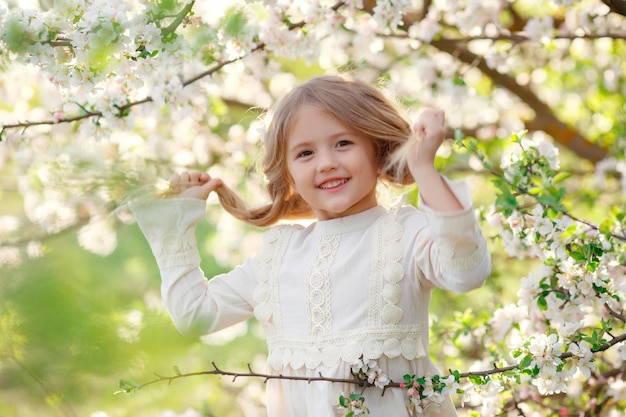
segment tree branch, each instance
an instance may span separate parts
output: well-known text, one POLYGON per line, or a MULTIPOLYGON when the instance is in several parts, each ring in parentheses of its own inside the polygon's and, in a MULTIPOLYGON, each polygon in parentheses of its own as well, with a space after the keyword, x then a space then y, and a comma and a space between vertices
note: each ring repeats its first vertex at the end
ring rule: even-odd
POLYGON ((623 16, 626 16, 626 1, 622 0, 602 0, 602 2, 608 6, 613 13, 619 14, 623 16))
MULTIPOLYGON (((54 395, 54 391, 31 369, 15 356, 11 354, 10 359, 32 379, 33 379, 42 392, 47 397, 54 395)), ((62 414, 68 417, 77 417, 78 415, 73 408, 67 401, 62 399, 58 407, 62 414)))
MULTIPOLYGON (((213 370, 185 373, 179 372, 177 367, 175 367, 176 374, 172 376, 160 376, 150 381, 140 384, 125 380, 120 381, 120 390, 115 393, 131 393, 138 390, 153 384, 165 381, 169 383, 175 380, 194 376, 211 375, 231 376, 233 381, 239 378, 245 378, 250 377, 263 379, 266 382, 272 379, 303 381, 310 383, 319 381, 352 384, 366 388, 376 386, 373 383, 355 378, 335 378, 325 377, 320 372, 318 377, 314 377, 292 376, 288 375, 259 373, 252 370, 251 366, 248 363, 248 372, 242 372, 226 371, 221 369, 212 361, 213 370)), ((481 371, 474 371, 458 373, 458 377, 462 379, 477 376, 482 377, 515 370, 520 368, 520 363, 515 363, 508 366, 499 367, 494 363, 493 368, 481 371)), ((626 333, 616 337, 592 350, 593 353, 605 351, 617 344, 626 341, 626 333)), ((401 388, 400 382, 391 381, 384 387, 383 392, 389 388, 401 388)), ((570 358, 574 356, 571 352, 565 352, 558 357, 562 360, 570 358)), ((450 376, 456 374, 450 369, 450 376)))
POLYGON ((311 377, 293 376, 278 374, 273 374, 259 373, 252 370, 251 365, 247 364, 248 372, 242 372, 226 371, 221 369, 212 361, 213 370, 185 373, 176 372, 174 376, 163 376, 157 375, 157 378, 142 384, 132 384, 129 386, 124 386, 130 381, 120 381, 120 386, 121 390, 115 393, 129 393, 160 382, 167 381, 168 384, 177 379, 195 376, 210 375, 231 376, 233 381, 239 378, 246 378, 250 377, 263 379, 266 383, 268 380, 275 379, 301 381, 305 381, 309 383, 316 381, 323 381, 341 383, 355 384, 369 386, 374 386, 366 381, 359 381, 354 378, 333 378, 325 377, 320 373, 318 377, 311 377))
POLYGON ((623 323, 625 323, 626 325, 626 315, 625 317, 623 313, 624 312, 620 313, 614 310, 607 304, 605 304, 604 307, 606 308, 610 315, 616 318, 623 323))
MULTIPOLYGON (((595 163, 607 157, 607 150, 589 141, 578 131, 560 120, 548 105, 543 102, 530 88, 520 85, 514 78, 489 67, 484 57, 475 54, 464 48, 458 40, 452 41, 448 39, 437 39, 429 43, 434 47, 449 54, 454 58, 466 64, 477 68, 497 85, 501 86, 515 95, 535 112, 535 119, 526 122, 526 128, 533 131, 540 130, 545 132, 554 138, 559 143, 570 149, 580 157, 587 159, 595 163)), ((518 43, 528 40, 528 36, 516 34, 506 35, 502 34, 489 38, 494 41, 500 41, 504 40, 518 43)), ((405 31, 421 17, 415 14, 406 14, 402 25, 405 31)), ((573 39, 578 37, 574 35, 557 35, 554 39, 573 39)), ((464 43, 480 39, 485 40, 490 37, 480 37, 472 38, 466 38, 464 43)), ((619 39, 626 39, 626 34, 617 34, 619 39)), ((603 35, 590 35, 589 39, 603 37, 603 35)), ((620 1, 622 5, 626 2, 620 1)))
POLYGON ((542 101, 530 88, 521 85, 512 77, 489 67, 483 57, 475 54, 466 49, 442 40, 432 40, 431 45, 440 50, 446 52, 463 63, 476 67, 495 83, 508 90, 535 111, 535 118, 526 124, 527 129, 544 131, 551 136, 559 143, 567 147, 579 156, 595 163, 607 157, 607 150, 589 141, 580 133, 557 118, 550 107, 542 101))

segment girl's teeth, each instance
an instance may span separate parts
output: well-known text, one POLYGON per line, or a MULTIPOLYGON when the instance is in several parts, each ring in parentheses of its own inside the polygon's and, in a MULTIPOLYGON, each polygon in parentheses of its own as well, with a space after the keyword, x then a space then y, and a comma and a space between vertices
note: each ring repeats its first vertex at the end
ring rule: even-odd
POLYGON ((344 180, 339 180, 324 184, 323 184, 321 188, 325 189, 330 188, 332 188, 340 185, 344 183, 346 181, 344 180))

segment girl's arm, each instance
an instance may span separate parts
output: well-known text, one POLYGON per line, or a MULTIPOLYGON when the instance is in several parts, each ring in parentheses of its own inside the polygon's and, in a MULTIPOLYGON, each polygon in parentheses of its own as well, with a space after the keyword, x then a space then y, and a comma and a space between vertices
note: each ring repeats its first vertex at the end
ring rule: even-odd
POLYGON ((178 330, 184 334, 194 335, 209 333, 247 319, 252 316, 255 261, 252 257, 245 263, 226 274, 207 279, 200 267, 200 255, 196 245, 195 225, 206 216, 206 199, 211 192, 221 185, 221 180, 212 179, 206 174, 195 171, 172 176, 167 196, 172 198, 131 204, 130 208, 154 255, 159 268, 162 280, 161 290, 163 299, 178 330))
POLYGON ((437 211, 426 205, 421 197, 419 206, 426 219, 426 227, 416 227, 412 229, 419 232, 414 235, 413 257, 424 278, 433 285, 442 289, 455 292, 465 292, 480 287, 491 273, 491 258, 473 210, 471 191, 466 182, 462 180, 453 181, 445 179, 446 187, 454 192, 457 200, 461 202, 463 209, 451 212, 437 211))
POLYGON ((412 175, 419 188, 421 208, 428 220, 430 237, 424 239, 416 238, 416 247, 415 258, 426 278, 437 287, 456 292, 464 292, 479 287, 491 273, 491 259, 485 242, 472 210, 471 192, 463 181, 450 181, 441 176, 435 168, 434 163, 436 153, 445 138, 444 114, 442 110, 424 110, 414 125, 415 136, 413 146, 407 157, 407 162, 412 175))
POLYGON ((407 161, 409 169, 418 187, 423 202, 435 211, 449 212, 463 210, 462 206, 439 173, 435 168, 434 163, 436 153, 445 138, 444 112, 440 110, 427 109, 420 114, 414 126, 413 149, 408 153, 407 161))

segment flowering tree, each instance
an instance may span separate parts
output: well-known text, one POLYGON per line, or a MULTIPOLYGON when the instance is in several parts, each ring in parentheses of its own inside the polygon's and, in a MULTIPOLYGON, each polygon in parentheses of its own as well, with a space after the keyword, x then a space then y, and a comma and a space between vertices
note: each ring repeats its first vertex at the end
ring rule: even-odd
MULTIPOLYGON (((355 363, 355 390, 337 401, 348 416, 367 412, 367 395, 380 395, 376 389, 406 389, 408 406, 417 413, 437 405, 443 394, 452 394, 467 415, 619 415, 626 407, 625 221, 626 135, 626 61, 626 5, 623 1, 399 0, 186 2, 173 0, 95 1, 59 0, 28 8, 7 2, 0 8, 0 57, 4 81, 0 86, 0 168, 16 179, 24 204, 24 217, 0 216, 0 266, 15 267, 26 259, 42 256, 48 237, 72 230, 84 249, 107 257, 115 249, 121 224, 131 223, 124 204, 150 195, 173 170, 204 168, 240 189, 252 205, 264 200, 262 179, 249 175, 260 152, 259 113, 294 85, 312 75, 344 70, 380 85, 410 109, 443 107, 454 143, 442 149, 437 163, 451 173, 469 166, 468 174, 484 204, 479 213, 492 240, 496 268, 491 289, 498 295, 500 278, 510 272, 508 259, 522 259, 527 268, 518 274, 519 288, 509 300, 494 294, 492 308, 456 314, 455 319, 433 323, 433 352, 449 371, 442 375, 406 376, 404 381, 388 381, 374 363, 355 363)), ((242 258, 241 236, 257 232, 232 227, 234 222, 217 209, 210 214, 219 236, 227 236, 216 255, 223 264, 233 264, 242 258)))

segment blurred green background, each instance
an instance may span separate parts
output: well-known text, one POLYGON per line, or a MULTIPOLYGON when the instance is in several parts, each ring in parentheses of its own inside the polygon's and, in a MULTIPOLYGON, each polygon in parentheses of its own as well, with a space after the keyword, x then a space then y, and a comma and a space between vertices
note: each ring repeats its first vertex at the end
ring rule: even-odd
MULTIPOLYGON (((158 383, 133 394, 114 395, 120 379, 129 379, 142 383, 154 379, 156 374, 172 376, 176 365, 183 373, 211 369, 212 360, 223 369, 244 370, 247 363, 263 366, 265 346, 260 336, 260 327, 253 323, 242 325, 204 341, 180 335, 173 326, 160 298, 158 270, 147 244, 136 226, 132 225, 119 229, 119 245, 110 256, 101 257, 79 248, 75 234, 56 235, 45 242, 46 252, 43 257, 29 260, 17 266, 2 266, 0 273, 0 416, 159 416, 170 410, 178 415, 190 407, 208 416, 242 415, 241 404, 236 404, 239 393, 245 388, 252 408, 262 395, 262 387, 250 388, 250 381, 232 382, 211 376, 182 379, 171 384, 158 383)), ((19 214, 20 199, 6 180, 3 184, 0 215, 19 214)), ((223 271, 210 256, 205 256, 203 266, 208 275, 223 271)), ((205 221, 199 228, 198 236, 202 241, 212 232, 205 221)))

